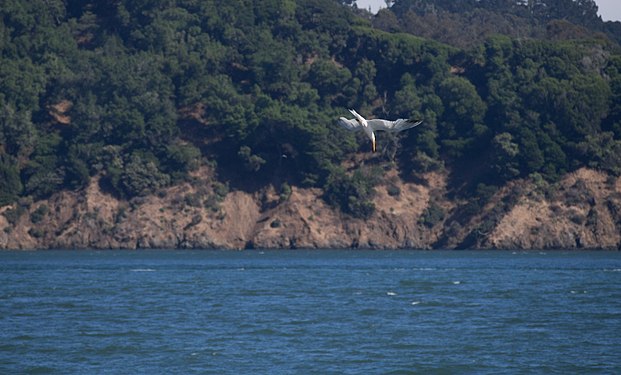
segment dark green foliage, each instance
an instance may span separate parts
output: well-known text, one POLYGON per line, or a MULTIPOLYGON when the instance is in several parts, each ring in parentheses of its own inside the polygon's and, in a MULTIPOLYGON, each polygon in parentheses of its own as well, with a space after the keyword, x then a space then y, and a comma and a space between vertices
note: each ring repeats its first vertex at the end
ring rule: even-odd
POLYGON ((228 184, 223 183, 216 181, 212 184, 213 194, 209 195, 204 202, 204 206, 210 209, 215 212, 218 212, 220 208, 220 203, 222 203, 226 197, 229 192, 229 188, 228 184))
POLYGON ((378 181, 378 170, 374 168, 367 170, 356 170, 351 176, 341 171, 337 171, 333 173, 327 183, 325 191, 325 198, 329 204, 340 207, 345 212, 350 214, 355 217, 365 219, 371 216, 375 210, 375 206, 372 200, 375 194, 374 188, 378 181))
POLYGON ((290 197, 292 193, 292 189, 290 185, 286 182, 282 184, 280 190, 280 201, 282 202, 287 201, 290 197))
POLYGON ((36 209, 32 212, 30 216, 30 220, 35 224, 41 222, 49 212, 49 208, 47 205, 43 204, 36 209))
POLYGON ((487 108, 484 102, 477 93, 476 88, 472 83, 465 79, 460 77, 450 77, 440 83, 439 88, 439 95, 442 99, 445 109, 442 118, 443 120, 439 129, 439 135, 443 140, 443 144, 446 151, 453 158, 458 159, 466 152, 476 145, 480 138, 485 136, 487 131, 487 127, 481 123, 484 117, 487 108))
POLYGON ((4 211, 3 214, 9 223, 14 226, 19 220, 27 211, 27 209, 21 205, 16 205, 16 207, 12 208, 10 208, 4 211))
POLYGON ((184 203, 186 206, 195 207, 201 207, 201 194, 199 193, 190 193, 192 194, 187 194, 184 198, 184 203))
POLYGON ((444 209, 439 205, 435 202, 431 202, 427 208, 423 213, 419 219, 419 223, 420 223, 429 228, 431 228, 443 220, 445 216, 444 209))
POLYGON ((0 207, 14 202, 17 200, 23 189, 16 160, 7 155, 0 155, 0 207))
POLYGON ((519 145, 513 142, 513 136, 509 133, 500 133, 493 138, 492 143, 492 155, 491 159, 492 163, 490 166, 494 173, 497 173, 498 176, 503 179, 508 180, 517 176, 520 174, 519 166, 516 162, 515 159, 519 152, 519 145))
POLYGON ((168 146, 166 150, 166 156, 165 167, 170 175, 175 179, 178 179, 184 176, 189 172, 194 170, 199 166, 200 150, 189 144, 182 144, 176 143, 168 146))
POLYGON ((118 191, 128 197, 146 195, 151 193, 162 187, 167 186, 170 182, 170 176, 161 172, 157 164, 157 159, 149 155, 142 155, 134 152, 123 167, 122 171, 114 170, 114 176, 112 176, 112 184, 118 191))
POLYGON ((440 206, 434 201, 432 201, 427 208, 418 221, 429 228, 431 228, 435 225, 440 222, 444 219, 445 215, 444 209, 440 206))
MULTIPOLYGON (((598 15, 598 9, 594 0, 530 0, 526 1, 508 0, 397 0, 387 13, 392 13, 392 23, 374 22, 375 25, 384 29, 396 28, 427 37, 438 39, 457 46, 470 46, 494 34, 507 34, 514 38, 533 37, 570 38, 589 37, 604 32, 617 41, 621 40, 621 33, 615 22, 604 23, 598 15)), ((382 21, 390 17, 383 15, 382 21)))
POLYGON ((393 196, 399 196, 401 193, 401 189, 397 186, 393 184, 389 184, 386 188, 388 195, 393 196))
POLYGON ((252 154, 252 150, 247 146, 243 146, 238 150, 238 155, 247 171, 258 172, 261 168, 261 167, 266 161, 258 155, 252 154))
POLYGON ((215 195, 220 202, 224 200, 226 196, 229 192, 229 185, 218 182, 214 182, 213 186, 213 190, 215 195))
POLYGON ((24 186, 26 194, 31 195, 35 198, 43 198, 48 196, 63 186, 65 177, 65 170, 59 159, 59 151, 61 140, 60 136, 56 133, 52 133, 45 137, 40 137, 37 145, 29 160, 21 171, 22 177, 25 182, 24 186))
POLYGON ((44 231, 38 228, 30 228, 28 231, 28 232, 31 236, 36 238, 40 238, 44 236, 44 231))
MULTIPOLYGON (((385 30, 430 33, 424 36, 453 43, 454 47, 405 33, 388 33, 372 27, 367 14, 350 9, 351 1, 318 0, 222 1, 157 0, 130 2, 36 0, 26 1, 6 0, 0 10, 0 205, 12 203, 25 195, 38 200, 62 189, 80 189, 98 174, 103 185, 116 194, 126 198, 156 193, 158 189, 186 179, 203 161, 218 166, 216 171, 236 185, 281 184, 281 200, 286 200, 295 185, 322 187, 327 201, 354 216, 367 218, 375 211, 372 200, 378 174, 362 169, 346 174, 340 166, 349 153, 365 150, 355 135, 339 129, 334 122, 352 106, 368 117, 407 117, 424 119, 424 124, 393 139, 399 146, 388 159, 398 161, 405 176, 446 168, 470 181, 465 193, 485 195, 475 186, 498 186, 516 177, 539 176, 546 182, 583 165, 621 175, 621 59, 617 45, 594 32, 603 31, 615 38, 616 27, 604 27, 595 16, 593 1, 550 0, 531 2, 458 0, 400 0, 375 19, 385 30), (53 112, 63 102, 63 114, 53 112)), ((215 185, 215 195, 200 198, 215 210, 228 191, 228 185, 215 185)), ((439 216, 432 211, 424 222, 435 222, 439 216)), ((472 209, 485 202, 474 199, 472 209)))

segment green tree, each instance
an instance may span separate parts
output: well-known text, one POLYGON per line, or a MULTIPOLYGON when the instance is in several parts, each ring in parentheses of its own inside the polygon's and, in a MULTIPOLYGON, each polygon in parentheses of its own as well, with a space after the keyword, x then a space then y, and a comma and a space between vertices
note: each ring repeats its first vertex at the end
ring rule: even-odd
POLYGON ((0 154, 0 207, 12 203, 17 200, 23 189, 16 160, 8 155, 4 154, 0 154))
POLYGON ((444 146, 449 155, 456 158, 460 157, 467 148, 473 145, 477 139, 485 134, 485 127, 482 123, 487 107, 484 101, 480 98, 474 85, 464 78, 458 77, 449 77, 440 84, 439 90, 439 94, 443 102, 445 110, 440 120, 439 134, 443 139, 444 146))
POLYGON ((152 194, 159 188, 167 186, 170 182, 170 177, 166 174, 162 173, 158 165, 157 159, 148 154, 142 155, 138 153, 134 153, 124 166, 116 187, 122 193, 128 197, 141 196, 152 194))
POLYGON ((492 162, 490 166, 493 172, 502 180, 509 180, 520 175, 519 165, 517 162, 517 157, 520 151, 517 143, 513 142, 513 136, 509 133, 500 133, 493 138, 492 143, 492 162))
POLYGON ((325 199, 331 204, 339 207, 345 212, 350 214, 355 217, 365 219, 369 218, 375 211, 375 206, 372 199, 375 194, 374 186, 377 184, 377 179, 374 177, 378 170, 357 170, 350 176, 345 173, 341 170, 336 170, 330 177, 327 183, 325 191, 325 199))

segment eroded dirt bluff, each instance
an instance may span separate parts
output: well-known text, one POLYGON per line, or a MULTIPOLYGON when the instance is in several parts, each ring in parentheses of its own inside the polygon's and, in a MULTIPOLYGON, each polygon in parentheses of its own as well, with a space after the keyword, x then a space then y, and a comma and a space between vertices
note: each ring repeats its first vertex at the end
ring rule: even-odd
POLYGON ((621 179, 610 177, 592 170, 582 169, 568 175, 558 184, 546 192, 544 200, 541 194, 533 194, 536 190, 531 186, 529 191, 520 197, 516 205, 502 217, 498 224, 484 241, 484 247, 496 248, 563 249, 585 248, 590 249, 619 249, 621 245, 621 179))
POLYGON ((513 182, 498 191, 481 207, 473 208, 472 202, 449 199, 446 175, 434 173, 424 175, 420 183, 403 183, 395 171, 388 172, 385 185, 377 186, 376 213, 368 220, 355 219, 327 205, 321 198, 321 190, 293 188, 290 196, 284 202, 273 188, 253 193, 231 191, 224 195, 207 170, 197 172, 192 182, 172 187, 153 196, 123 201, 101 191, 96 177, 84 191, 59 193, 44 201, 0 208, 0 248, 10 249, 63 248, 220 248, 232 249, 253 248, 415 248, 421 249, 444 248, 556 249, 595 248, 618 249, 621 245, 621 180, 592 170, 582 169, 568 175, 559 183, 551 186, 526 180, 513 182))

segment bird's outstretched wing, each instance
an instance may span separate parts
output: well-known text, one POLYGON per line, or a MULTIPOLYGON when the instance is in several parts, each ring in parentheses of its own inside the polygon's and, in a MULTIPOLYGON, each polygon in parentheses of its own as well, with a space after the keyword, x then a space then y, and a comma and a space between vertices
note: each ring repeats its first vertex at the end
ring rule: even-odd
POLYGON ((393 121, 386 120, 380 119, 373 119, 371 120, 367 120, 368 125, 374 130, 380 130, 392 132, 396 132, 412 128, 419 125, 424 121, 420 120, 400 119, 393 121))
POLYGON ((359 122, 354 119, 347 119, 341 116, 337 122, 337 124, 346 129, 350 131, 355 131, 360 129, 360 125, 359 122))

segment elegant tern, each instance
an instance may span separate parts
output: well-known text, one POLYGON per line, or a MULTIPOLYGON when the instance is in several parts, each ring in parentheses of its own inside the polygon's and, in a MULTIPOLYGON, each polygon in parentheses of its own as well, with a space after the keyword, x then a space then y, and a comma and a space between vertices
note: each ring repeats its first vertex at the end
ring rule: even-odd
POLYGON ((348 110, 354 115, 355 119, 347 119, 344 117, 340 117, 337 123, 344 128, 351 131, 357 131, 362 130, 372 142, 372 151, 376 153, 376 140, 375 131, 379 131, 398 132, 415 127, 423 122, 422 120, 398 119, 394 121, 379 119, 373 119, 367 120, 364 118, 353 109, 348 110))

